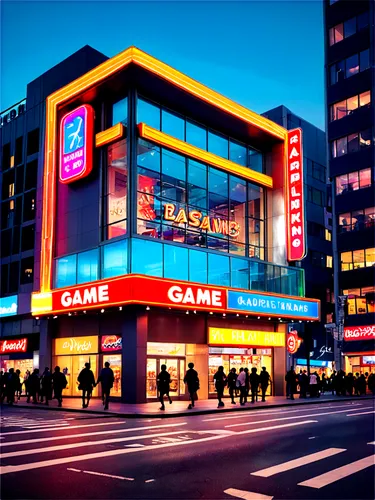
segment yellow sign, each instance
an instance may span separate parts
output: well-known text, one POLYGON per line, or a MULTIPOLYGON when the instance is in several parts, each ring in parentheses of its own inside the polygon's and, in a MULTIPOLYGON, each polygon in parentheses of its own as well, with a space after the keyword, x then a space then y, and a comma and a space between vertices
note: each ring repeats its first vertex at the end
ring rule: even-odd
POLYGON ((54 351, 55 355, 63 355, 86 354, 91 354, 98 353, 98 336, 88 336, 86 337, 79 337, 61 338, 55 339, 55 349, 54 351))
POLYGON ((230 346, 236 346, 251 347, 255 346, 268 347, 285 347, 285 334, 281 332, 271 332, 235 329, 217 328, 209 327, 208 343, 209 345, 230 346))

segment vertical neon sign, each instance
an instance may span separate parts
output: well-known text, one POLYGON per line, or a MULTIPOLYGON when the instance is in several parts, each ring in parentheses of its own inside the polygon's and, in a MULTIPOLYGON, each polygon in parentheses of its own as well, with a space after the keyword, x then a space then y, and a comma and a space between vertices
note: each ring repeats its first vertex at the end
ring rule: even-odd
POLYGON ((303 170, 302 131, 302 130, 300 128, 288 131, 288 137, 285 191, 286 203, 286 213, 287 219, 286 223, 287 241, 287 257, 288 261, 295 261, 302 260, 305 256, 306 252, 305 237, 304 197, 303 170))
POLYGON ((89 105, 85 104, 68 113, 62 119, 60 125, 60 151, 59 174, 60 182, 67 184, 77 180, 86 176, 91 172, 93 165, 93 149, 94 127, 94 109, 89 105))

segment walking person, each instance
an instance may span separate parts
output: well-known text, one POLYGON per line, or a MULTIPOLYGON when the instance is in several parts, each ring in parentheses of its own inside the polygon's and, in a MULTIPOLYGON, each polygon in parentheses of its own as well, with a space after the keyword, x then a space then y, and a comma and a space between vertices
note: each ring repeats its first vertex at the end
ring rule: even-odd
POLYGON ((17 402, 21 400, 20 399, 22 392, 22 385, 20 376, 21 374, 21 372, 18 368, 15 373, 16 377, 15 385, 16 385, 15 399, 17 402))
POLYGON ((62 393, 63 389, 65 389, 68 383, 65 374, 60 371, 60 367, 56 365, 54 372, 52 376, 53 389, 54 395, 58 402, 58 407, 62 407, 62 393))
POLYGON ((354 394, 355 396, 359 396, 360 394, 360 387, 359 374, 358 371, 355 375, 354 382, 354 394))
POLYGON ((318 384, 317 377, 315 373, 312 373, 310 376, 310 382, 309 380, 310 386, 310 397, 315 397, 317 396, 317 392, 318 384))
POLYGON ((375 396, 375 374, 371 372, 369 375, 368 380, 368 388, 371 393, 375 396))
POLYGON ((240 404, 241 406, 245 405, 246 397, 246 373, 242 367, 241 367, 239 371, 239 374, 237 378, 236 385, 240 390, 240 404))
POLYGON ((157 385, 159 394, 159 398, 161 405, 160 410, 165 410, 164 399, 164 395, 166 395, 168 399, 170 404, 172 404, 172 400, 169 394, 170 389, 170 385, 171 379, 170 374, 167 370, 167 366, 163 363, 161 366, 161 371, 158 376, 157 379, 157 385))
POLYGON ((259 376, 262 395, 262 402, 264 402, 266 401, 265 397, 268 386, 270 382, 270 376, 267 370, 266 371, 266 367, 262 367, 262 370, 259 376))
POLYGON ((231 404, 236 404, 234 397, 236 393, 236 381, 237 379, 236 368, 232 368, 229 373, 227 378, 227 382, 229 391, 229 394, 231 398, 231 404))
POLYGON ((40 386, 39 369, 34 369, 28 380, 30 397, 32 398, 32 403, 37 405, 40 392, 40 386))
POLYGON ((322 374, 321 387, 321 394, 324 395, 325 393, 325 392, 327 385, 327 379, 325 373, 322 374))
POLYGON ((251 390, 252 403, 254 403, 258 401, 258 390, 260 381, 260 377, 257 373, 257 369, 258 368, 254 367, 251 369, 251 373, 249 377, 249 381, 251 390))
POLYGON ((294 400, 294 394, 296 393, 297 385, 297 376, 294 369, 292 367, 287 373, 285 377, 286 385, 287 399, 289 395, 291 400, 294 400))
POLYGON ((309 384, 309 378, 306 371, 307 370, 303 370, 302 374, 299 378, 300 390, 300 398, 307 398, 307 392, 309 384))
POLYGON ((27 398, 27 403, 31 402, 30 401, 29 384, 30 371, 28 369, 25 373, 24 381, 23 382, 25 389, 25 394, 27 398))
POLYGON ((188 406, 188 410, 194 408, 194 401, 198 398, 197 393, 199 389, 199 381, 198 374, 196 370, 194 370, 194 363, 190 362, 188 365, 188 369, 186 373, 184 378, 184 382, 187 386, 191 402, 188 406))
POLYGON ((1 402, 3 402, 7 394, 7 389, 9 376, 9 372, 7 371, 5 371, 2 376, 1 381, 1 402))
POLYGON ((50 368, 46 367, 42 375, 41 380, 41 401, 39 402, 43 403, 45 397, 45 404, 49 406, 49 400, 53 399, 52 398, 52 374, 49 369, 50 368))
POLYGON ((354 382, 354 378, 352 373, 348 373, 347 377, 346 378, 346 390, 349 396, 353 396, 354 382))
POLYGON ((82 369, 78 377, 79 384, 78 389, 82 391, 82 408, 88 408, 89 404, 91 398, 93 387, 95 387, 95 378, 93 373, 90 367, 90 363, 85 363, 85 368, 82 369))
POLYGON ((105 362, 104 368, 102 368, 96 384, 97 385, 101 382, 102 392, 102 398, 105 411, 109 409, 109 404, 110 390, 112 389, 114 382, 114 375, 113 371, 110 367, 110 362, 105 362))
POLYGON ((225 384, 226 386, 227 380, 226 375, 225 375, 223 366, 219 366, 218 370, 215 374, 214 377, 215 388, 217 393, 218 403, 218 408, 223 407, 225 406, 223 401, 222 400, 224 392, 225 384))
POLYGON ((335 394, 336 386, 336 379, 337 375, 336 374, 336 370, 334 370, 330 377, 330 386, 332 394, 333 395, 335 394))
POLYGON ((249 371, 247 367, 243 369, 246 375, 245 382, 245 403, 247 403, 250 391, 250 384, 249 371))
POLYGON ((364 374, 362 373, 359 378, 358 382, 359 388, 359 394, 361 395, 365 395, 366 393, 366 379, 364 374))

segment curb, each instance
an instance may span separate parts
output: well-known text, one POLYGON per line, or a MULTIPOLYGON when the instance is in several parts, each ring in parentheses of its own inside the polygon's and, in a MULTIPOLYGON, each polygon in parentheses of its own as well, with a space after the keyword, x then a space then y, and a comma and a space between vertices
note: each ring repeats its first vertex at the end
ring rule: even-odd
MULTIPOLYGON (((135 418, 140 419, 144 418, 151 419, 153 418, 158 419, 162 418, 164 419, 190 416, 223 413, 236 413, 246 411, 254 411, 267 410, 275 408, 290 407, 296 407, 316 404, 335 403, 346 401, 351 401, 374 400, 374 396, 363 396, 361 397, 352 397, 336 399, 331 399, 322 401, 310 400, 295 404, 285 403, 280 403, 269 406, 254 406, 235 408, 223 408, 219 409, 215 408, 209 409, 190 411, 182 411, 178 413, 169 414, 167 413, 123 413, 100 410, 65 407, 57 407, 51 406, 17 404, 12 406, 12 408, 25 408, 33 410, 58 411, 87 414, 101 415, 110 418, 126 418, 130 419, 135 418)), ((0 406, 7 406, 6 404, 0 406)))

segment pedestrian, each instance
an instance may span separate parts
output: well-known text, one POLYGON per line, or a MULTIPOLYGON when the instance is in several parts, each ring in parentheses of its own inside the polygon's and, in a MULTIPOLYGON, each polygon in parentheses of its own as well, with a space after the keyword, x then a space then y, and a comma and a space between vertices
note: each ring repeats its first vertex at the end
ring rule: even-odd
POLYGON ((359 378, 358 382, 359 388, 359 395, 365 395, 366 393, 366 379, 364 374, 362 373, 359 378))
POLYGON ((354 382, 354 378, 352 373, 348 373, 347 377, 346 378, 346 392, 347 392, 349 396, 353 396, 354 382))
POLYGON ((5 371, 2 376, 1 381, 1 388, 0 386, 1 394, 1 402, 3 402, 7 393, 7 387, 9 375, 9 371, 5 371))
POLYGON ((114 375, 113 371, 110 367, 110 363, 107 361, 101 371, 96 384, 97 385, 101 382, 102 392, 102 399, 105 411, 109 409, 109 404, 110 390, 112 389, 114 382, 114 375))
POLYGON ((46 367, 42 375, 40 383, 41 385, 41 398, 40 402, 43 403, 45 397, 45 404, 49 406, 49 400, 53 399, 52 398, 52 374, 49 369, 50 368, 46 367))
POLYGON ((246 399, 246 373, 242 367, 241 367, 239 371, 239 374, 237 378, 236 385, 240 390, 240 404, 241 406, 245 405, 246 399))
POLYGON ((39 369, 35 368, 30 376, 28 380, 30 397, 32 398, 32 403, 37 405, 38 401, 40 392, 40 386, 39 369))
POLYGON ((317 380, 316 395, 319 399, 320 398, 321 392, 321 380, 319 374, 315 371, 314 373, 316 377, 317 380))
POLYGON ((227 378, 227 382, 229 391, 229 394, 231 398, 231 404, 236 404, 234 398, 236 391, 236 381, 237 379, 236 368, 233 367, 230 371, 227 378))
POLYGON ((332 395, 336 394, 335 393, 336 387, 336 378, 337 374, 335 370, 334 370, 330 377, 330 383, 332 395))
POLYGON ((217 393, 218 403, 218 408, 223 407, 224 407, 224 403, 222 400, 224 392, 224 389, 226 385, 227 381, 226 375, 225 375, 223 366, 219 366, 218 370, 215 374, 214 377, 215 388, 217 393))
POLYGON ((20 377, 21 373, 21 372, 18 368, 15 373, 15 385, 16 389, 15 394, 16 398, 15 398, 17 402, 21 400, 20 399, 22 392, 22 385, 20 377))
POLYGON ((310 386, 310 397, 315 397, 317 396, 318 384, 317 377, 315 373, 311 373, 313 374, 310 374, 310 382, 309 380, 310 386))
POLYGON ((93 373, 90 367, 90 363, 85 363, 85 368, 82 369, 78 377, 79 384, 78 389, 82 391, 82 408, 88 408, 89 404, 91 398, 93 387, 95 387, 95 378, 93 373))
POLYGON ((303 370, 302 374, 300 377, 300 398, 307 398, 307 392, 309 384, 309 378, 306 371, 307 370, 303 370))
POLYGON ((31 402, 30 401, 29 384, 30 371, 28 369, 25 373, 24 381, 23 382, 25 389, 25 394, 27 398, 27 403, 31 402))
POLYGON ((245 366, 244 371, 246 375, 245 382, 245 403, 247 403, 249 395, 250 389, 250 384, 249 371, 247 367, 246 368, 245 366))
POLYGON ((327 379, 325 373, 322 374, 321 387, 321 391, 322 395, 325 394, 326 389, 327 385, 327 379))
POLYGON ((285 376, 287 399, 289 395, 291 400, 294 400, 294 394, 296 393, 297 385, 297 376, 292 366, 285 376))
POLYGON ((52 376, 53 389, 54 395, 58 402, 58 407, 62 407, 62 393, 63 389, 65 389, 68 383, 65 374, 60 371, 60 367, 56 365, 54 372, 52 376))
POLYGON ((354 382, 354 392, 355 396, 359 396, 360 394, 360 387, 359 374, 358 371, 355 375, 354 382))
POLYGON ((368 380, 368 388, 370 390, 374 397, 375 395, 375 374, 371 372, 369 375, 368 380))
POLYGON ((270 382, 270 376, 267 370, 266 371, 266 367, 262 367, 262 370, 259 376, 262 395, 262 402, 266 402, 265 397, 268 386, 270 382))
POLYGON ((258 398, 258 390, 260 381, 260 377, 257 373, 257 369, 258 368, 254 367, 251 369, 251 373, 249 377, 249 381, 251 390, 252 403, 253 403, 257 402, 258 398))
POLYGON ((188 365, 188 369, 186 373, 184 378, 184 382, 187 386, 190 398, 190 404, 188 405, 188 409, 192 409, 195 405, 194 403, 198 398, 197 392, 199 389, 199 381, 198 374, 196 370, 194 370, 194 363, 190 362, 188 365))
POLYGON ((161 371, 158 376, 157 379, 157 385, 159 394, 159 398, 161 405, 160 410, 165 410, 164 399, 164 395, 166 395, 168 399, 170 404, 172 404, 172 400, 169 393, 170 389, 170 385, 171 379, 170 374, 167 370, 167 366, 163 363, 161 366, 161 371))

